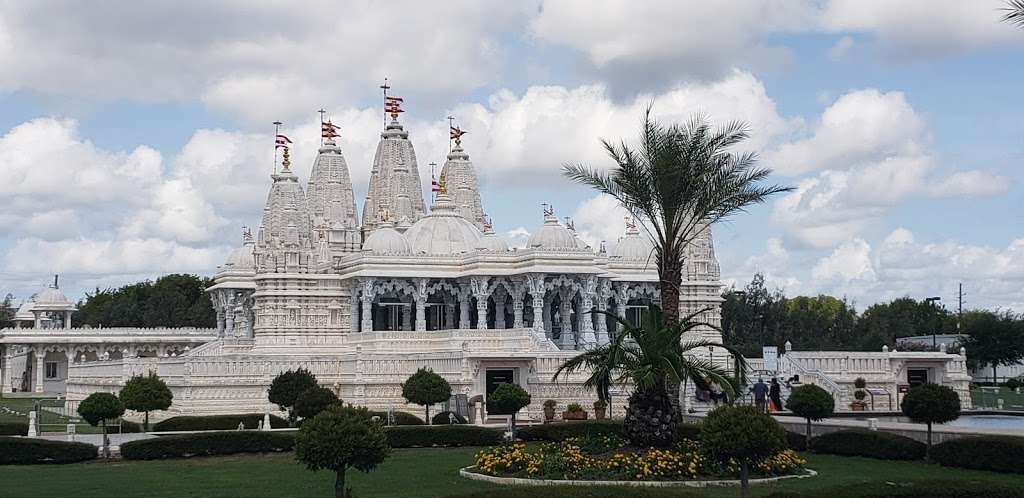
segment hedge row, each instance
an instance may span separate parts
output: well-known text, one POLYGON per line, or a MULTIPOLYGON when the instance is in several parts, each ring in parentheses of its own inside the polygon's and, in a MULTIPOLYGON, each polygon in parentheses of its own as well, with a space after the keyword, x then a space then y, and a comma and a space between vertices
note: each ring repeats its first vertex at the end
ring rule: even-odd
MULTIPOLYGON (((424 425, 424 420, 408 412, 394 411, 392 413, 395 425, 403 426, 408 425, 424 425)), ((387 420, 387 412, 379 411, 370 411, 370 415, 379 417, 382 422, 387 420)))
POLYGON ((128 442, 120 445, 122 458, 134 460, 146 460, 221 455, 240 453, 263 453, 289 451, 294 450, 294 434, 257 431, 227 431, 210 433, 168 436, 128 442))
MULTIPOLYGON (((164 420, 152 425, 152 430, 156 432, 185 431, 224 431, 237 430, 239 423, 243 423, 246 429, 255 429, 264 418, 264 414, 239 414, 204 416, 177 416, 164 420)), ((285 428, 289 426, 287 420, 277 416, 271 415, 271 428, 285 428)))
POLYGON ((1003 436, 971 436, 948 441, 933 446, 930 455, 931 459, 944 466, 1000 472, 1024 474, 1024 438, 1003 436))
POLYGON ((97 458, 97 447, 91 444, 75 442, 66 442, 16 437, 0 437, 0 465, 17 464, 70 463, 85 461, 97 458))
POLYGON ((14 422, 7 422, 5 423, 0 423, 0 436, 27 436, 29 427, 28 423, 14 422))
POLYGON ((439 425, 428 427, 386 427, 386 433, 389 445, 393 448, 430 447, 491 446, 501 443, 505 433, 501 430, 469 425, 439 425))
MULTIPOLYGON (((982 482, 968 480, 943 480, 933 481, 919 480, 895 482, 882 482, 860 483, 850 485, 825 487, 817 490, 799 491, 778 491, 768 495, 768 498, 859 498, 867 497, 878 498, 974 498, 980 495, 1004 498, 1024 498, 1024 490, 1019 487, 995 484, 990 482, 982 482)), ((501 495, 494 495, 493 498, 501 495)))
POLYGON ((610 435, 622 436, 624 434, 622 420, 589 420, 576 422, 561 422, 530 426, 517 429, 517 436, 524 441, 561 441, 571 437, 610 435))
POLYGON ((817 453, 851 456, 859 456, 889 460, 919 460, 924 458, 926 451, 926 445, 911 438, 883 432, 864 430, 841 430, 812 438, 810 442, 810 449, 817 453))

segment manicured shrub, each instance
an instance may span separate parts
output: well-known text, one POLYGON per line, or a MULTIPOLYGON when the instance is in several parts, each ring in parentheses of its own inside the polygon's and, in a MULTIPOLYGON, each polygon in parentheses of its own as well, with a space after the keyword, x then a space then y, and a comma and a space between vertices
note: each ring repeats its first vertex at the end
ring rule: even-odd
POLYGON ((786 403, 788 409, 798 416, 806 419, 806 434, 805 439, 810 439, 812 435, 812 422, 833 416, 835 403, 832 395, 820 387, 812 384, 808 384, 794 388, 786 403))
POLYGON ((511 415, 511 429, 514 436, 515 431, 516 413, 530 404, 531 397, 526 390, 516 384, 510 384, 506 383, 498 386, 493 393, 488 396, 487 403, 487 409, 489 414, 506 415, 511 415))
POLYGON ((443 377, 426 368, 420 368, 402 384, 402 395, 409 402, 423 406, 425 410, 425 420, 431 420, 429 411, 430 405, 443 402, 449 400, 451 396, 451 386, 443 377))
MULTIPOLYGON (((970 479, 962 480, 902 480, 895 482, 879 482, 859 483, 837 486, 827 486, 817 490, 797 491, 777 491, 766 496, 770 498, 861 498, 865 497, 890 498, 974 498, 980 495, 1004 498, 1024 498, 1024 490, 1018 486, 1000 485, 991 482, 983 483, 970 479)), ((489 498, 495 498, 504 495, 493 495, 489 498)))
POLYGON ((517 431, 517 437, 525 441, 544 441, 559 442, 572 437, 577 437, 607 435, 624 436, 623 424, 621 420, 593 420, 591 421, 569 422, 559 422, 540 425, 535 425, 522 428, 517 431))
POLYGON ((291 451, 294 447, 294 434, 289 433, 254 431, 226 431, 200 434, 176 435, 127 442, 121 445, 122 458, 136 460, 147 460, 235 454, 240 453, 265 453, 291 451))
POLYGON ((296 459, 307 466, 310 471, 329 470, 336 472, 335 498, 345 498, 350 493, 345 484, 346 472, 351 467, 364 472, 369 472, 386 459, 390 453, 383 427, 380 423, 372 421, 368 409, 359 407, 334 405, 305 422, 296 437, 296 459))
POLYGON ((960 402, 959 395, 949 387, 935 384, 924 384, 911 389, 903 399, 901 403, 901 409, 904 414, 915 422, 927 424, 927 449, 931 448, 933 422, 941 424, 960 418, 960 402))
POLYGON ((90 395, 80 402, 77 410, 78 414, 92 426, 102 425, 103 435, 103 452, 105 457, 109 459, 110 455, 107 422, 114 420, 122 416, 125 410, 124 406, 120 399, 111 393, 101 392, 97 392, 90 395))
POLYGON ((696 441, 700 439, 701 424, 681 423, 676 425, 674 440, 679 441, 683 439, 687 439, 696 441))
POLYGON ((296 370, 288 370, 277 375, 273 380, 268 392, 268 400, 289 413, 288 419, 290 424, 294 425, 296 418, 294 411, 295 402, 300 394, 311 388, 319 386, 315 376, 306 369, 300 368, 296 370))
MULTIPOLYGON (((411 413, 399 411, 394 411, 392 414, 394 421, 394 425, 401 426, 405 426, 409 425, 413 426, 420 425, 424 425, 424 421, 411 413)), ((387 412, 379 411, 369 411, 371 418, 375 416, 380 418, 381 423, 387 424, 387 412)))
POLYGON ((428 427, 386 427, 385 432, 388 443, 392 448, 425 447, 435 447, 489 446, 499 444, 503 438, 503 431, 496 429, 476 426, 462 425, 439 425, 428 427))
MULTIPOLYGON (((170 418, 154 424, 153 431, 158 432, 187 431, 225 431, 236 430, 241 422, 246 429, 255 429, 264 418, 263 414, 230 414, 228 415, 198 416, 179 416, 170 418)), ((270 419, 272 428, 288 428, 288 420, 271 414, 270 419)))
POLYGON ((80 462, 95 459, 97 455, 97 447, 91 444, 72 442, 53 441, 40 439, 15 437, 0 437, 0 465, 24 464, 65 463, 80 462))
POLYGON ((129 433, 140 433, 145 432, 142 424, 125 420, 120 421, 120 433, 124 434, 129 433))
POLYGON ((930 458, 943 466, 1011 473, 1024 474, 1024 438, 1020 437, 996 436, 971 436, 948 441, 932 446, 930 458))
POLYGON ((6 422, 4 423, 0 423, 0 436, 27 436, 28 432, 28 423, 14 422, 6 422))
POLYGON ((701 444, 710 459, 724 465, 734 461, 739 463, 742 496, 749 496, 749 469, 758 462, 776 454, 785 448, 785 429, 769 415, 761 412, 752 406, 735 406, 725 405, 710 411, 701 426, 701 444))
POLYGON ((166 410, 171 406, 173 395, 164 381, 151 370, 147 376, 137 375, 129 379, 118 395, 126 409, 144 413, 144 427, 147 431, 149 427, 149 411, 166 410))
POLYGON ((432 424, 437 425, 451 425, 452 423, 450 415, 454 416, 455 424, 466 424, 467 420, 463 417, 455 412, 447 411, 443 411, 436 414, 432 419, 432 424))
POLYGON ((786 431, 786 439, 788 447, 796 451, 807 451, 807 439, 806 435, 790 431, 786 431))
POLYGON ((1021 380, 1016 378, 1011 378, 1005 382, 1005 387, 1010 388, 1008 389, 1014 390, 1022 386, 1021 380))
POLYGON ((926 444, 907 437, 878 431, 858 430, 843 430, 825 434, 811 439, 809 443, 812 452, 848 456, 859 456, 889 460, 919 460, 924 458, 926 451, 926 444))
POLYGON ((322 387, 312 387, 300 394, 296 399, 294 407, 295 414, 304 419, 311 418, 332 405, 340 403, 340 401, 335 393, 330 389, 322 387))

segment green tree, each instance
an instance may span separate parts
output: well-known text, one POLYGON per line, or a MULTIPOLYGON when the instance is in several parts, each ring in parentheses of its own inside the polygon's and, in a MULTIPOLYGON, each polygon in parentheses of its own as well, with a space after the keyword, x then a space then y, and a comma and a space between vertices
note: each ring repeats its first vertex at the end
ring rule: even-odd
POLYGON ((116 289, 99 289, 87 294, 85 300, 79 302, 74 320, 81 325, 112 327, 198 327, 211 328, 216 326, 216 315, 210 296, 205 289, 213 284, 213 280, 192 275, 172 274, 163 276, 152 282, 147 281, 126 285, 116 289))
POLYGON ((268 391, 268 398, 270 402, 278 405, 280 409, 288 412, 289 425, 294 426, 297 415, 294 410, 296 401, 300 394, 311 388, 318 387, 317 381, 314 375, 304 368, 300 368, 296 370, 290 370, 280 373, 274 378, 268 391))
POLYGON ((600 400, 608 402, 609 390, 613 383, 632 383, 635 392, 630 396, 625 423, 626 434, 634 444, 641 447, 655 446, 666 447, 672 445, 674 434, 673 428, 679 421, 680 414, 668 396, 667 387, 671 381, 677 386, 684 380, 690 380, 703 385, 705 377, 721 386, 730 399, 735 398, 739 379, 730 378, 727 371, 692 353, 714 346, 732 354, 736 363, 734 372, 746 371, 746 364, 739 352, 720 343, 701 340, 683 342, 684 334, 698 327, 711 325, 697 321, 698 313, 687 316, 671 325, 657 306, 652 306, 642 314, 640 326, 634 326, 622 319, 609 314, 622 325, 623 330, 610 344, 596 347, 568 360, 555 371, 553 381, 561 375, 585 370, 591 373, 583 386, 595 389, 600 400))
POLYGON ((155 372, 150 371, 147 376, 138 375, 134 376, 127 381, 119 394, 120 399, 126 409, 144 413, 144 430, 149 432, 149 412, 156 410, 166 410, 172 405, 173 394, 163 380, 159 378, 155 372))
POLYGON ((333 391, 327 388, 321 387, 312 387, 301 393, 296 399, 294 406, 294 410, 297 416, 303 419, 309 419, 333 405, 340 403, 339 399, 333 391))
POLYGON ((305 464, 310 471, 331 470, 336 473, 335 488, 335 498, 343 498, 349 495, 345 483, 347 469, 351 467, 364 472, 369 472, 385 460, 390 453, 390 448, 383 428, 379 422, 374 422, 366 408, 348 406, 334 405, 304 423, 296 437, 295 451, 297 460, 305 464))
POLYGON ((516 413, 530 404, 531 400, 531 396, 523 388, 516 384, 505 383, 498 386, 493 393, 487 397, 487 409, 488 413, 503 415, 511 415, 512 439, 515 440, 515 429, 516 413))
POLYGON ((0 329, 6 328, 10 328, 14 326, 14 317, 16 313, 16 309, 13 305, 13 294, 7 293, 0 305, 0 329))
POLYGON ((795 414, 806 419, 806 439, 809 443, 812 436, 812 429, 811 422, 821 420, 832 416, 834 412, 835 401, 832 395, 818 386, 811 384, 794 387, 785 405, 795 414))
POLYGON ((957 393, 948 387, 935 384, 924 384, 913 388, 904 396, 901 405, 901 411, 914 422, 927 424, 927 437, 928 451, 930 452, 932 437, 932 423, 945 423, 959 418, 961 402, 957 393))
POLYGON ((972 367, 977 368, 987 365, 992 369, 993 382, 998 382, 996 375, 998 365, 1012 365, 1024 358, 1024 318, 1009 311, 1000 313, 989 311, 972 311, 964 314, 962 318, 962 333, 969 335, 962 345, 967 349, 968 361, 972 367))
POLYGON ((861 338, 856 348, 863 350, 878 351, 884 345, 894 345, 897 337, 938 334, 956 333, 956 318, 945 309, 928 302, 915 300, 907 296, 884 303, 879 303, 866 308, 856 325, 856 335, 861 338))
POLYGON ((429 412, 430 405, 443 402, 449 400, 451 396, 451 386, 443 377, 426 368, 420 368, 402 384, 402 395, 408 401, 425 407, 427 424, 431 424, 429 412))
POLYGON ((784 326, 786 316, 785 297, 780 289, 769 291, 765 285, 764 276, 758 272, 742 290, 730 289, 723 293, 722 314, 722 332, 723 342, 730 344, 747 357, 761 357, 762 347, 766 345, 781 346, 787 340, 798 340, 784 326))
POLYGON ((700 440, 709 457, 720 463, 726 464, 732 459, 740 464, 741 493, 743 497, 749 496, 749 470, 750 466, 763 459, 774 455, 785 448, 785 431, 771 416, 760 412, 753 406, 736 406, 724 405, 710 412, 705 419, 701 427, 700 440))
POLYGON ((107 420, 115 420, 123 415, 125 408, 120 399, 111 393, 97 392, 90 395, 80 402, 77 410, 78 414, 92 426, 102 425, 103 441, 103 453, 106 458, 110 458, 109 441, 107 426, 107 420))

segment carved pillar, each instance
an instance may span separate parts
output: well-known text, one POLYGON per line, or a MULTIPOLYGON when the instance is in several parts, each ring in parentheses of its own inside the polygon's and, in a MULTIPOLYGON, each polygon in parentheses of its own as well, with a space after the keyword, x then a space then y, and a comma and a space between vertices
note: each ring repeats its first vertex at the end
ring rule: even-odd
POLYGON ((560 344, 563 349, 575 349, 575 335, 573 331, 572 324, 571 307, 572 293, 564 291, 559 294, 560 300, 560 321, 561 327, 560 344))
POLYGON ((64 329, 70 329, 71 327, 71 320, 72 312, 70 311, 65 311, 64 316, 64 329))
POLYGON ((4 347, 3 362, 2 368, 0 368, 0 392, 5 393, 11 392, 11 383, 12 375, 10 371, 11 369, 12 353, 13 345, 7 345, 4 347))
POLYGON ((504 287, 498 287, 495 291, 494 295, 495 311, 495 322, 494 329, 506 329, 505 318, 505 313, 507 292, 505 291, 504 287))
POLYGON ((526 287, 531 296, 531 302, 533 310, 533 321, 532 326, 536 333, 541 337, 545 337, 544 314, 544 303, 546 290, 544 282, 544 274, 532 274, 527 276, 526 287))
POLYGON ((515 282, 513 285, 512 299, 513 297, 513 328, 519 329, 524 327, 523 319, 524 303, 524 296, 525 290, 521 283, 515 282))
POLYGON ((361 282, 362 292, 361 298, 362 308, 361 331, 364 332, 371 332, 373 328, 372 306, 374 298, 374 287, 372 279, 368 279, 361 282))
POLYGON ((462 293, 459 297, 460 319, 459 329, 471 329, 470 319, 469 304, 470 297, 467 293, 462 293))
POLYGON ((41 312, 35 311, 33 311, 34 319, 34 328, 36 329, 40 329, 41 327, 41 312))
MULTIPOLYGON (((609 339, 607 327, 607 316, 603 314, 597 314, 597 327, 596 340, 599 345, 604 345, 609 343, 609 339)), ((597 297, 597 309, 602 312, 606 312, 608 307, 608 291, 607 282, 604 282, 600 287, 597 297)))
POLYGON ((412 330, 412 305, 407 305, 412 303, 406 303, 403 299, 402 303, 403 303, 401 314, 401 323, 400 330, 406 331, 408 330, 412 330))
POLYGON ((424 279, 415 279, 414 284, 416 293, 415 297, 416 313, 415 330, 420 331, 427 331, 426 306, 428 297, 427 286, 427 281, 424 279))
POLYGON ((487 319, 489 293, 487 291, 488 277, 472 277, 470 283, 472 292, 477 301, 477 323, 476 328, 480 330, 484 330, 489 329, 487 319))
POLYGON ((581 308, 578 314, 579 328, 581 335, 580 340, 584 347, 588 349, 596 344, 597 340, 594 333, 593 322, 594 315, 590 312, 594 306, 594 299, 597 292, 597 277, 593 276, 589 276, 585 280, 581 294, 581 308))
POLYGON ((44 366, 45 352, 34 351, 35 363, 35 379, 34 392, 39 393, 44 392, 44 366))
POLYGON ((218 304, 216 309, 217 331, 219 337, 224 337, 225 329, 225 315, 223 307, 220 302, 221 300, 217 298, 218 304))

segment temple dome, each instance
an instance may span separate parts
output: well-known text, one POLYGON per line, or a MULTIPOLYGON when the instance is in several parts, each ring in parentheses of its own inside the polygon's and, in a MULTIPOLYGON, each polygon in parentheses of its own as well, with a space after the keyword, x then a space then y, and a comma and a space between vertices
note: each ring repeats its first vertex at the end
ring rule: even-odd
POLYGON ((36 318, 32 311, 33 307, 33 301, 26 301, 20 305, 16 313, 15 312, 14 320, 19 321, 32 321, 36 318))
POLYGON ((396 230, 390 222, 385 222, 372 232, 365 240, 362 247, 364 251, 370 251, 375 254, 386 255, 395 255, 408 254, 412 252, 410 243, 407 238, 396 230))
POLYGON ((469 221, 457 212, 453 203, 447 193, 439 193, 434 202, 430 214, 415 223, 407 229, 404 235, 411 245, 412 252, 435 255, 447 255, 472 252, 476 249, 482 236, 481 232, 469 221))
POLYGON ((508 245, 504 239, 496 235, 489 223, 485 223, 483 235, 480 239, 477 245, 477 249, 493 252, 505 252, 509 250, 508 245))
POLYGON ((231 252, 224 264, 224 269, 237 270, 255 270, 254 244, 250 237, 244 241, 242 246, 235 249, 231 252))
POLYGON ((570 250, 579 248, 579 242, 577 237, 567 228, 558 222, 558 220, 552 213, 545 213, 544 219, 544 223, 540 229, 530 236, 527 242, 527 248, 538 248, 550 250, 570 250))
POLYGON ((619 238, 610 256, 614 259, 618 259, 626 261, 645 262, 651 259, 654 247, 649 238, 642 235, 635 225, 631 224, 627 224, 626 232, 624 236, 619 238))
POLYGON ((47 306, 52 306, 69 305, 71 304, 63 293, 59 288, 51 287, 47 287, 37 294, 34 299, 35 305, 34 307, 47 306))

